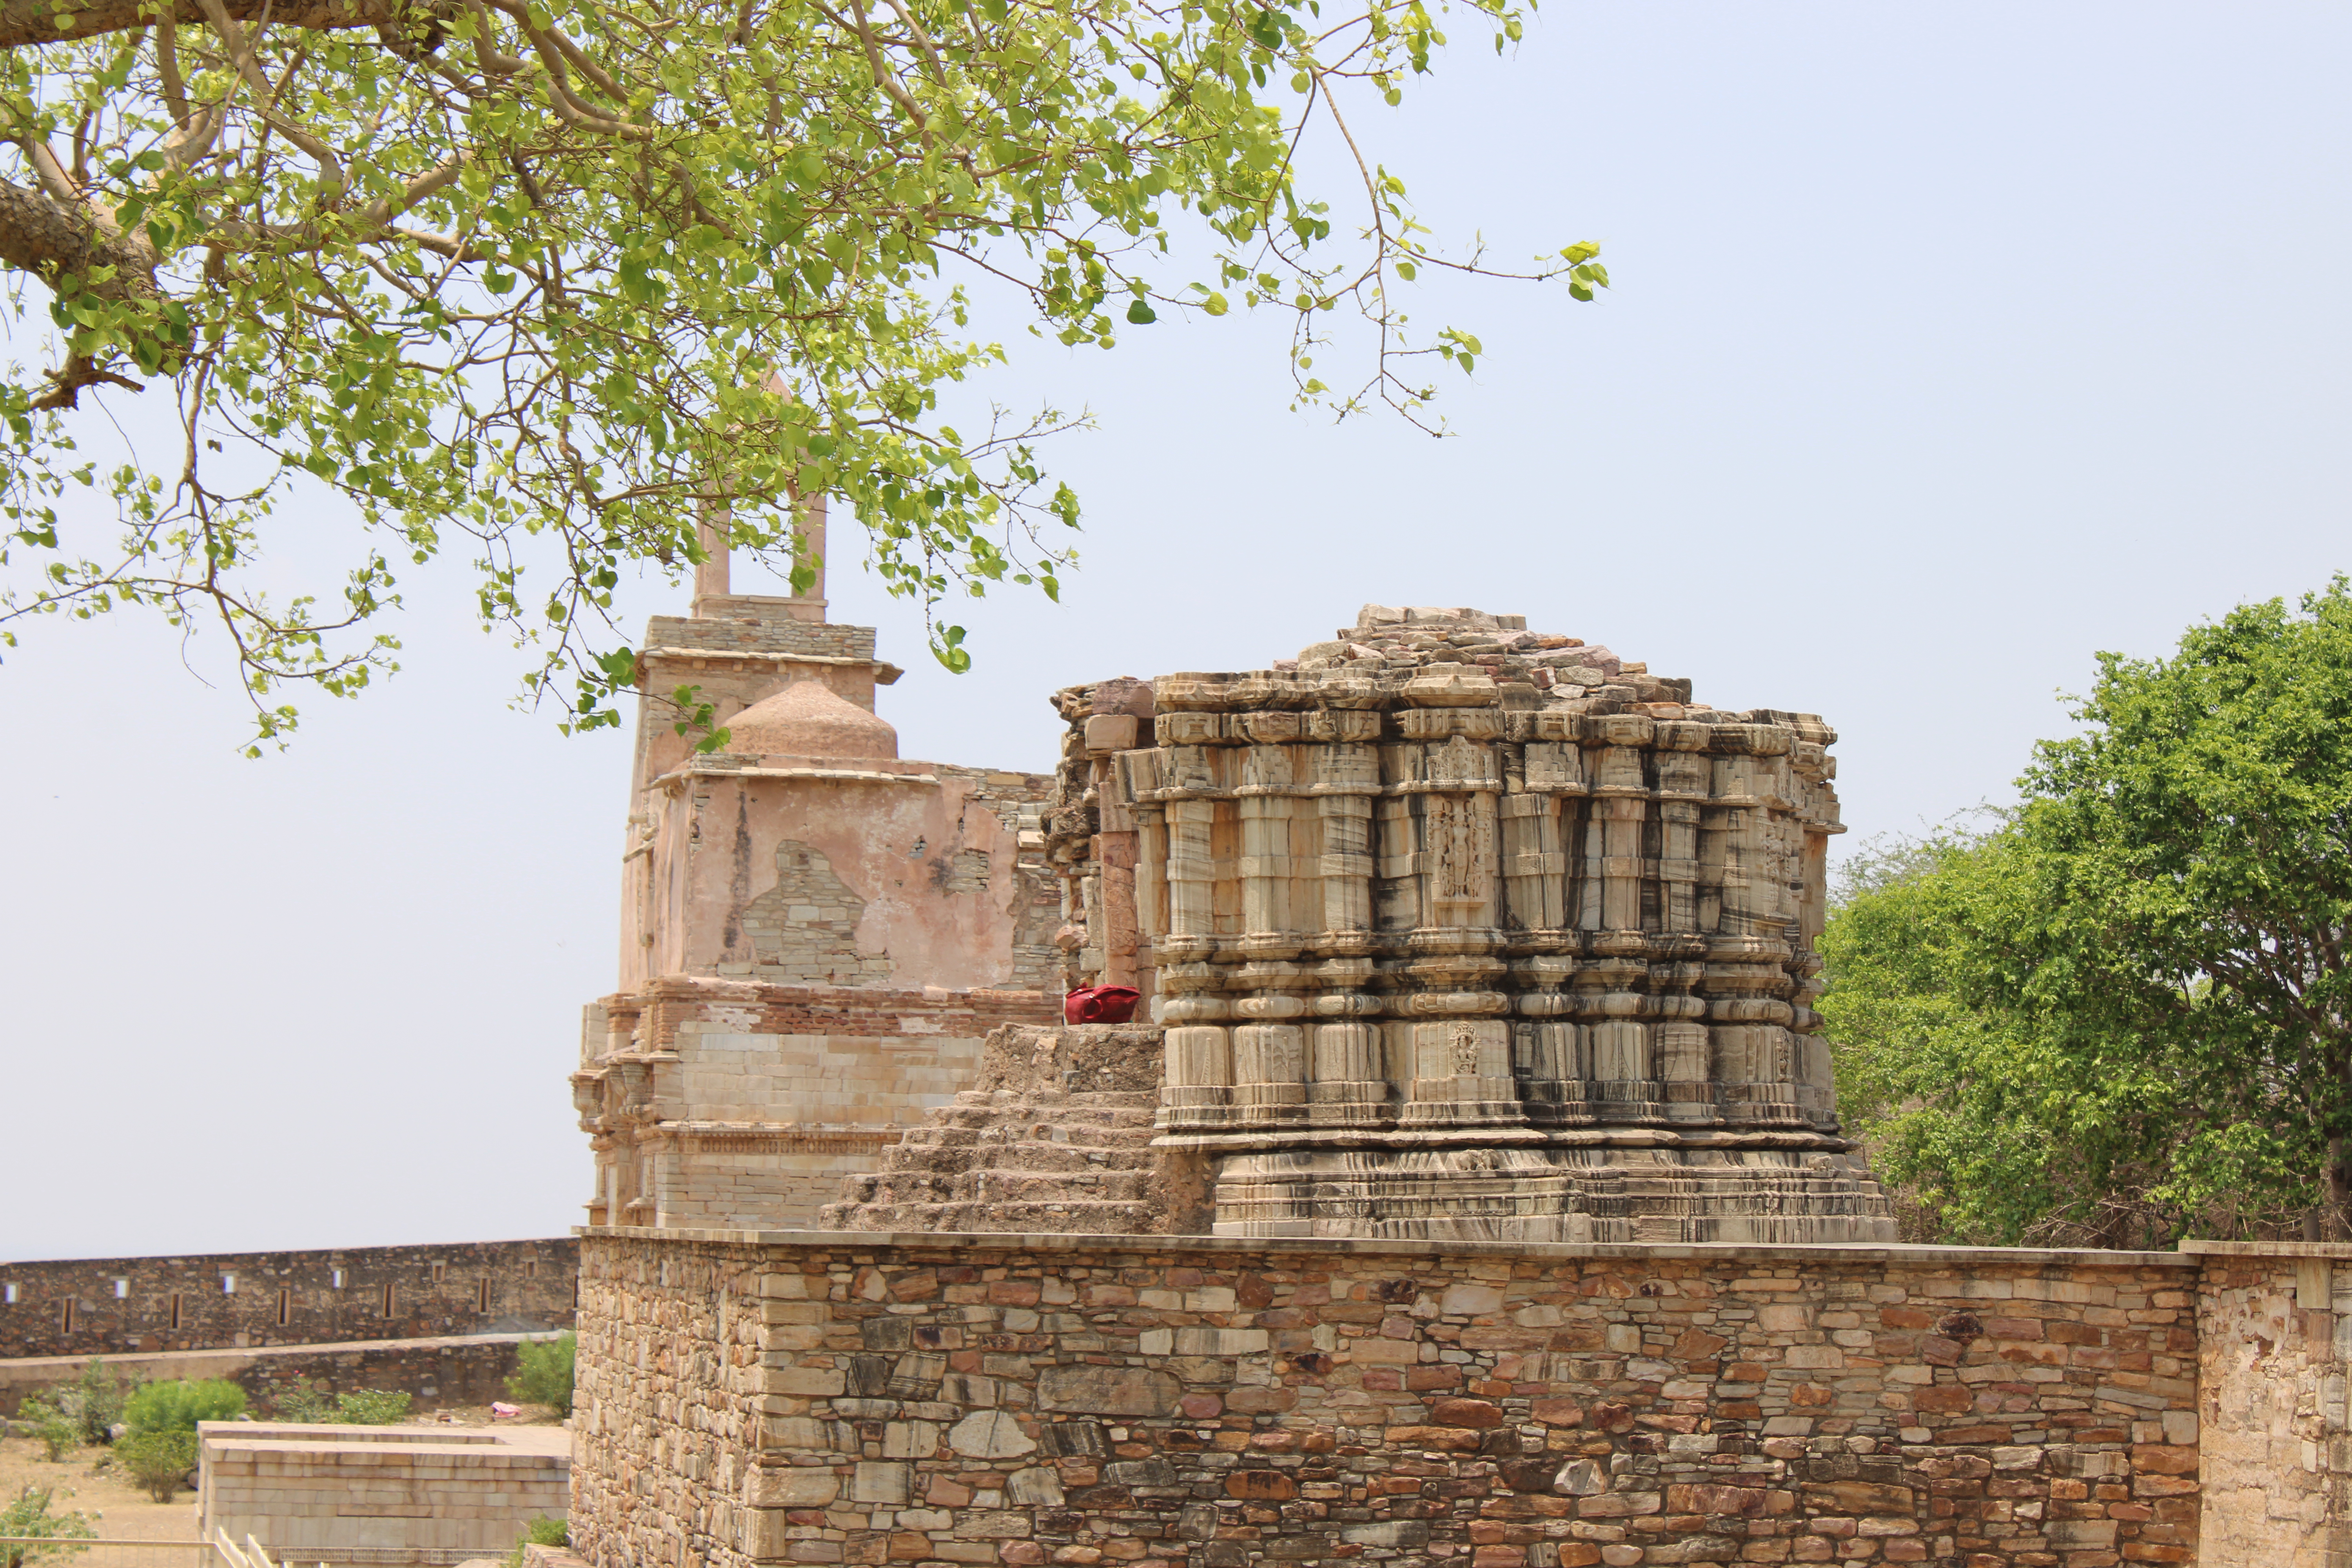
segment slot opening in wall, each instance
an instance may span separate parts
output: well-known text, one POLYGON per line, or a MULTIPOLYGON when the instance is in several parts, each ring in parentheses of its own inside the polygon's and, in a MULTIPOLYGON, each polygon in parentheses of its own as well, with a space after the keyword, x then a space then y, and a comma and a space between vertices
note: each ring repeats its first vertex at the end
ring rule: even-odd
POLYGON ((75 1313, 77 1303, 73 1298, 68 1297, 61 1301, 59 1319, 61 1332, 71 1334, 75 1325, 75 1313))
POLYGON ((12 1281, 0 1287, 0 1304, 14 1305, 18 1302, 18 1286, 12 1281))
POLYGON ((224 1294, 232 1295, 236 1293, 236 1275, 232 1272, 222 1274, 222 1289, 224 1294))
POLYGON ((174 1331, 183 1328, 184 1315, 183 1294, 174 1290, 170 1296, 169 1310, 169 1325, 174 1331))
POLYGON ((113 1293, 116 1300, 125 1300, 128 1296, 130 1280, 126 1278, 118 1278, 113 1280, 113 1293))
POLYGON ((277 1310, 277 1325, 282 1327, 288 1326, 290 1322, 293 1292, 289 1289, 281 1288, 278 1293, 277 1310))
POLYGON ((383 1318, 390 1319, 394 1315, 395 1306, 395 1289, 393 1283, 387 1282, 383 1286, 381 1300, 381 1314, 383 1318))
POLYGON ((345 1279, 344 1269, 338 1268, 331 1270, 331 1289, 344 1289, 345 1279))
POLYGON ((440 1262, 436 1262, 431 1265, 431 1280, 436 1286, 441 1285, 445 1279, 446 1265, 440 1262))
POLYGON ((537 1258, 527 1258, 524 1262, 523 1270, 525 1279, 535 1279, 537 1270, 537 1258))
POLYGON ((477 1311, 487 1314, 490 1310, 491 1298, 491 1282, 488 1277, 485 1276, 478 1281, 477 1311))

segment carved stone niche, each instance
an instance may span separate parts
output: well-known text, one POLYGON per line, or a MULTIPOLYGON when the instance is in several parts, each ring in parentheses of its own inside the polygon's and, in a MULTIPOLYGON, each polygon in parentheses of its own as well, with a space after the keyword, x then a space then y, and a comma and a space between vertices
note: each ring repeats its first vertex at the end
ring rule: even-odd
POLYGON ((1135 828, 1134 919, 1167 1037, 1158 1142, 1203 1152, 1215 1164, 1216 1233, 1580 1240, 1894 1240, 1890 1207, 1840 1128, 1813 998, 1827 837, 1842 830, 1826 750, 1835 734, 1811 714, 1715 711, 1609 654, 1471 612, 1405 612, 1402 633, 1362 625, 1294 669, 1166 676, 1155 682, 1150 747, 1118 752, 1101 798, 1135 828))

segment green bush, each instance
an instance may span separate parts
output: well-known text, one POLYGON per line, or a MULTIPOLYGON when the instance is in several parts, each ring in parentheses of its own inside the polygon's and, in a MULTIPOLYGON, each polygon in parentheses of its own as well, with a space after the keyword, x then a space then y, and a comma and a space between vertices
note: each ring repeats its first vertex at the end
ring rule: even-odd
POLYGON ((527 1545, 538 1545, 565 1547, 569 1545, 568 1526, 564 1521, 539 1515, 528 1523, 525 1533, 513 1548, 506 1560, 509 1568, 522 1568, 525 1560, 527 1545))
POLYGON ((508 1393, 515 1401, 552 1406, 560 1415, 569 1415, 572 1410, 577 1342, 576 1334, 568 1330, 551 1340, 524 1341, 518 1347, 519 1370, 507 1383, 508 1393))
POLYGON ((60 1407, 57 1391, 47 1393, 26 1397, 20 1405, 18 1418, 33 1437, 43 1444, 48 1462, 60 1462, 80 1443, 80 1424, 60 1407))
POLYGON ((407 1415, 412 1396, 406 1393, 381 1390, 362 1390, 341 1394, 336 1397, 334 1420, 344 1423, 364 1425, 395 1425, 407 1415))
POLYGON ((280 1421, 309 1424, 323 1423, 336 1419, 334 1401, 328 1395, 307 1385, 299 1385, 275 1397, 273 1404, 274 1417, 280 1421))
POLYGON ((26 1565, 88 1549, 62 1543, 98 1535, 88 1516, 77 1511, 55 1513, 50 1510, 51 1489, 26 1486, 8 1507, 0 1510, 0 1537, 53 1539, 61 1543, 54 1546, 29 1545, 20 1541, 0 1546, 0 1568, 22 1568, 26 1565))
POLYGON ((186 1473, 196 1465, 198 1443, 194 1430, 163 1429, 147 1431, 116 1445, 116 1453, 136 1480, 158 1502, 168 1503, 184 1485, 186 1473))
POLYGON ((77 1384, 68 1392, 69 1399, 61 1402, 61 1407, 79 1423, 82 1441, 92 1446, 111 1443, 114 1426, 121 1420, 129 1398, 136 1384, 110 1365, 94 1358, 87 1363, 77 1384))
POLYGON ((236 1384, 224 1380, 180 1380, 145 1384, 131 1394, 123 1415, 133 1435, 172 1431, 194 1432, 199 1420, 231 1420, 247 1410, 246 1394, 236 1384))

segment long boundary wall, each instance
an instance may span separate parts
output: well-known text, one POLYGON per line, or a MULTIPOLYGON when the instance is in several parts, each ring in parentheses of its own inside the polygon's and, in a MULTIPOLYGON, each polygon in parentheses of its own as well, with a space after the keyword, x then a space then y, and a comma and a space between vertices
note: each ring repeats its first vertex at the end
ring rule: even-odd
POLYGON ((559 1330, 571 1325, 577 1242, 564 1237, 532 1240, 160 1257, 0 1262, 0 1355, 9 1358, 226 1349, 559 1330))
MULTIPOLYGON (((683 1563, 1182 1563, 1191 1568, 1345 1560, 1523 1568, 1710 1562, 1948 1563, 1979 1568, 2199 1562, 2200 1412, 2199 1314, 2208 1258, 2167 1254, 1850 1247, 1520 1246, 1200 1238, 607 1231, 584 1232, 572 1541, 600 1568, 683 1563)), ((2258 1559, 2269 1568, 2332 1563, 2325 1519, 2274 1533, 2258 1559)), ((2280 1266, 2266 1259, 2226 1289, 2258 1301, 2280 1266)))
POLYGON ((25 1397, 77 1380, 92 1361, 112 1367, 118 1376, 138 1382, 217 1378, 233 1381, 246 1391, 253 1412, 267 1415, 298 1386, 328 1394, 378 1389, 408 1393, 416 1414, 451 1406, 479 1405, 509 1397, 508 1382, 519 1369, 520 1343, 553 1335, 509 1333, 233 1349, 80 1357, 39 1357, 0 1361, 0 1415, 16 1416, 25 1397))

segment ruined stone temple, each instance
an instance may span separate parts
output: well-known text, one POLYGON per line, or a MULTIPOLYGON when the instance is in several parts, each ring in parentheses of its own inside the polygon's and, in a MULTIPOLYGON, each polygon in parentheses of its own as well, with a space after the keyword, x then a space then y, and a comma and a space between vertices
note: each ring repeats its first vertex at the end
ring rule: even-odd
POLYGON ((772 1227, 807 1221, 850 1172, 869 1168, 898 1131, 967 1086, 991 1028, 1056 1016, 1044 988, 1057 982, 1060 889, 1042 857, 1051 777, 900 759, 895 730, 875 712, 877 690, 900 673, 876 657, 874 630, 826 622, 822 574, 805 597, 733 595, 723 549, 701 573, 688 616, 654 616, 637 662, 643 689, 623 843, 619 991, 588 1006, 573 1097, 596 1157, 591 1224, 772 1227), (688 687, 729 733, 726 751, 704 754, 680 728, 677 692, 688 687))
MULTIPOLYGON (((1691 700, 1691 688, 1568 637, 1528 633, 1520 616, 1373 606, 1335 639, 1256 671, 1100 682, 1057 695, 1068 730, 1049 846, 1085 935, 1071 981, 1138 985, 1156 1029, 1135 1045, 1157 1066, 1150 1180, 1130 1180, 1134 1197, 1158 1200, 1156 1231, 1566 1241, 1892 1240, 1890 1209, 1839 1131, 1828 1053, 1813 1013, 1827 838, 1839 831, 1829 728, 1810 713, 1719 710, 1691 700)), ((1037 1214, 1035 1162, 1018 1158, 1013 1127, 1040 1110, 1015 1092, 1008 1114, 968 1103, 893 1150, 828 1223, 881 1228, 1133 1228, 1133 1208, 1037 1214), (998 1191, 1031 1199, 993 1225, 964 1180, 992 1134, 1005 1158, 978 1167, 998 1191)), ((1002 1074, 973 1102, 1013 1091, 1002 1074)))
POLYGON ((706 584, 690 614, 649 627, 625 876, 621 993, 592 1007, 577 1094, 598 1152, 597 1220, 779 1228, 806 1223, 841 1175, 859 1173, 825 1223, 853 1228, 1375 1236, 1570 1241, 1891 1239, 1888 1207, 1839 1132, 1826 1047, 1812 1012, 1827 837, 1839 831, 1829 728, 1812 714, 1713 709, 1607 650, 1478 611, 1368 608, 1355 626, 1260 671, 1104 680, 1055 694, 1068 736, 1052 777, 903 762, 874 697, 897 673, 874 657, 872 631, 825 623, 821 599, 756 599, 706 584), (1086 1034, 1054 1024, 1066 988, 1133 984, 1145 997, 1133 1026, 1086 1034), (725 750, 699 755, 659 699, 689 684, 718 704, 725 750))
POLYGON ((652 622, 625 855, 622 989, 593 1006, 575 1088, 599 1173, 582 1241, 571 1542, 593 1568, 907 1563, 908 1568, 1264 1568, 1348 1561, 1376 1568, 1649 1568, 1694 1563, 1930 1563, 1959 1568, 2338 1568, 2352 1558, 2352 1246, 2196 1242, 2165 1253, 1896 1246, 1885 1200, 1840 1128, 1815 997, 1826 842, 1840 829, 1829 727, 1798 711, 1717 709, 1606 649, 1474 610, 1370 608, 1334 638, 1253 671, 1093 679, 1053 693, 1064 736, 1050 775, 905 762, 874 698, 891 677, 867 630, 826 623, 822 600, 732 596, 718 562, 687 616, 652 622), (663 702, 688 684, 717 703, 724 749, 695 752, 663 702), (1088 985, 1139 992, 1131 1020, 1068 1025, 1064 998, 1088 985))

